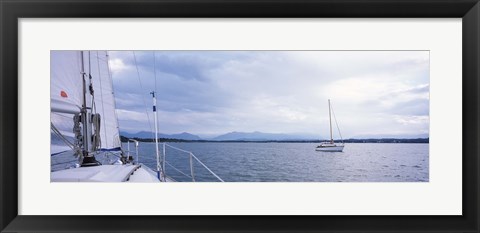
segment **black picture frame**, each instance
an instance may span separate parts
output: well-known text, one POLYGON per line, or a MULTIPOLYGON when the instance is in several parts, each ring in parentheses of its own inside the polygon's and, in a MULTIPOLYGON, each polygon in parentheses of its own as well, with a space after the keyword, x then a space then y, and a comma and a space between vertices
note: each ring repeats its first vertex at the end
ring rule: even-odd
POLYGON ((477 0, 269 0, 146 0, 142 1, 128 0, 113 1, 69 0, 0 0, 1 31, 0 126, 0 189, 0 228, 2 232, 254 232, 404 232, 479 232, 479 119, 479 112, 480 20, 480 6, 477 0), (463 216, 30 216, 18 215, 18 157, 18 63, 18 18, 51 18, 64 17, 68 18, 179 17, 238 17, 242 18, 251 17, 302 17, 315 18, 320 17, 427 18, 462 18, 462 48, 463 52, 462 103, 463 169, 462 174, 463 216))

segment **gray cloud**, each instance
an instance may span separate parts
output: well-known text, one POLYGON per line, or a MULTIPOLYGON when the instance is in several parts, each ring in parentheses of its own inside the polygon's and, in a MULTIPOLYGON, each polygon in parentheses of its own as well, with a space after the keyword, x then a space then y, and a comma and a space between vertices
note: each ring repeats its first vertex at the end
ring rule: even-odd
MULTIPOLYGON (((428 115, 429 69, 428 52, 421 51, 242 51, 156 51, 156 88, 158 92, 159 124, 162 132, 169 133, 188 132, 200 134, 218 134, 233 131, 260 131, 278 133, 310 133, 322 135, 326 132, 328 116, 327 99, 332 99, 340 126, 346 137, 361 134, 390 133, 397 132, 415 134, 428 128, 428 115)), ((153 69, 153 51, 135 52, 140 81, 131 51, 110 52, 120 127, 131 132, 150 129, 144 116, 146 104, 151 120, 151 97, 148 93, 155 89, 155 79, 153 69)))

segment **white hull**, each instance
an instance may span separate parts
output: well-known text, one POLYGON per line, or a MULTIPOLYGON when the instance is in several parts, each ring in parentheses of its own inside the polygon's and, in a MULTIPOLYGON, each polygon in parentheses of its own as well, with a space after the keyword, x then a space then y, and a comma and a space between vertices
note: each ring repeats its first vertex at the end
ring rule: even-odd
MULTIPOLYGON (((330 99, 328 100, 329 114, 329 120, 330 136, 330 140, 325 142, 323 142, 318 146, 316 147, 316 151, 333 152, 342 152, 344 147, 343 140, 342 138, 342 143, 336 144, 333 139, 331 113, 333 110, 330 103, 330 99)), ((337 125, 337 128, 341 139, 341 134, 337 124, 335 119, 335 122, 337 125)), ((334 116, 335 117, 335 113, 334 116)))
POLYGON ((324 146, 318 146, 316 149, 316 151, 334 152, 342 152, 344 147, 344 145, 335 146, 337 145, 333 146, 328 146, 322 147, 324 146))

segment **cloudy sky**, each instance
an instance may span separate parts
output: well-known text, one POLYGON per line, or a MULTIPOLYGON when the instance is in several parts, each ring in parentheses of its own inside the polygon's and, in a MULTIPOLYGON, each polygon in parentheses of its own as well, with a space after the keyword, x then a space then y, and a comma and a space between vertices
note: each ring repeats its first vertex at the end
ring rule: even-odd
POLYGON ((149 92, 157 90, 159 128, 162 133, 176 133, 187 132, 203 136, 224 134, 232 131, 307 134, 328 137, 328 99, 330 99, 341 131, 344 138, 366 135, 406 135, 428 134, 429 124, 429 51, 154 51, 110 51, 110 58, 120 130, 132 133, 153 130, 152 100, 149 92))

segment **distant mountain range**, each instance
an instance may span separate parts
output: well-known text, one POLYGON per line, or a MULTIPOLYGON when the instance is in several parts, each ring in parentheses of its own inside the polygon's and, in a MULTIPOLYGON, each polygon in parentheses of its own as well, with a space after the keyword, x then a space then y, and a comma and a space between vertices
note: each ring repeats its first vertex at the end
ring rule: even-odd
POLYGON ((238 140, 258 141, 281 140, 314 140, 319 138, 290 134, 269 133, 265 133, 256 131, 254 132, 232 132, 221 135, 214 138, 211 140, 226 141, 231 140, 235 140, 240 141, 238 140))
MULTIPOLYGON (((221 141, 274 141, 317 140, 325 140, 323 139, 311 134, 291 134, 271 133, 267 133, 255 131, 256 132, 231 132, 214 137, 202 138, 197 135, 192 134, 185 132, 177 134, 164 134, 160 133, 158 137, 161 138, 171 139, 188 140, 198 140, 221 141)), ((406 139, 427 138, 430 136, 427 134, 409 135, 397 135, 379 134, 377 135, 360 135, 350 138, 353 139, 385 139, 389 138, 402 139, 406 139)), ((154 138, 153 132, 142 131, 137 133, 120 132, 121 135, 128 138, 137 138, 150 139, 154 138)))
POLYGON ((409 135, 405 134, 403 135, 385 134, 372 134, 370 135, 358 135, 354 137, 351 138, 354 139, 385 139, 389 138, 402 139, 410 139, 425 138, 429 138, 429 134, 421 134, 409 135))
MULTIPOLYGON (((265 133, 256 131, 254 132, 232 132, 217 136, 216 137, 202 138, 196 135, 185 132, 178 134, 164 134, 160 133, 158 137, 161 138, 177 139, 184 140, 204 140, 225 141, 236 140, 240 141, 242 140, 257 141, 280 140, 319 140, 315 136, 305 135, 287 134, 265 133)), ((154 137, 153 132, 142 131, 136 133, 120 132, 120 135, 129 138, 139 138, 150 139, 154 137)))
MULTIPOLYGON (((160 138, 179 139, 184 140, 202 140, 199 136, 195 135, 185 132, 178 134, 163 134, 161 133, 157 136, 160 138)), ((139 138, 150 139, 154 138, 154 134, 151 132, 143 131, 135 133, 121 132, 120 131, 120 135, 129 138, 139 138)))

